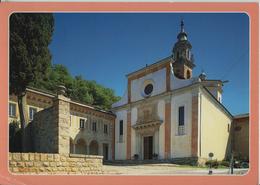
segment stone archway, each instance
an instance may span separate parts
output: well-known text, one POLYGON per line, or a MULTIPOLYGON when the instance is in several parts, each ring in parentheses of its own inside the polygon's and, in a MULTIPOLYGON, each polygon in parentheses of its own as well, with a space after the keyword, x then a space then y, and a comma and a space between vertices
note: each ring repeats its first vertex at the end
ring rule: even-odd
POLYGON ((92 155, 98 155, 98 146, 99 148, 98 143, 96 140, 92 140, 89 146, 89 154, 92 155))
POLYGON ((78 139, 75 146, 75 153, 78 154, 85 154, 86 156, 87 152, 87 147, 86 143, 84 139, 78 139))

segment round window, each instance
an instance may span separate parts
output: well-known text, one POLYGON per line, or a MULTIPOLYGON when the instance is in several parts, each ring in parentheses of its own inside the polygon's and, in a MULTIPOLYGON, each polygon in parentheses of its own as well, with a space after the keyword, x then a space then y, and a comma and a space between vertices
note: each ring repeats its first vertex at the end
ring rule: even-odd
POLYGON ((153 85, 151 84, 149 84, 145 86, 144 91, 144 92, 146 95, 150 95, 152 93, 153 89, 153 85))

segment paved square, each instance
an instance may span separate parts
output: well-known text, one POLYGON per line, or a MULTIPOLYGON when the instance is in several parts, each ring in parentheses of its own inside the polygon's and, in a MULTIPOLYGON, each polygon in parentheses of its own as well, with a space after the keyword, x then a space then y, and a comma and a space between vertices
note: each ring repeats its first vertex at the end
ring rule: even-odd
MULTIPOLYGON (((105 176, 106 175, 208 175, 209 168, 203 168, 187 166, 183 166, 172 164, 151 164, 131 165, 124 165, 112 164, 114 165, 108 164, 110 165, 104 165, 103 167, 105 176)), ((229 169, 227 168, 221 168, 219 169, 212 169, 213 171, 213 175, 231 175, 229 169)), ((242 175, 247 173, 248 169, 234 169, 234 174, 232 175, 242 175)))

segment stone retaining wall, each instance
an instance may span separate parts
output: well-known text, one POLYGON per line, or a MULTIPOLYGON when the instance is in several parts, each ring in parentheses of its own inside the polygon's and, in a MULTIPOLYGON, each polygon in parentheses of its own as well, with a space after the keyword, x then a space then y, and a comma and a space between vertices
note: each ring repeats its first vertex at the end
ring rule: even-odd
POLYGON ((59 149, 58 140, 58 134, 59 130, 58 129, 58 125, 56 120, 58 119, 56 115, 57 109, 56 111, 54 106, 51 107, 38 112, 34 115, 34 120, 28 125, 31 125, 32 130, 31 132, 32 148, 29 152, 46 153, 58 153, 58 147, 59 149))
POLYGON ((102 164, 103 156, 86 155, 70 154, 56 154, 34 153, 9 153, 9 171, 13 173, 24 174, 94 174, 94 175, 103 173, 103 166, 102 164))

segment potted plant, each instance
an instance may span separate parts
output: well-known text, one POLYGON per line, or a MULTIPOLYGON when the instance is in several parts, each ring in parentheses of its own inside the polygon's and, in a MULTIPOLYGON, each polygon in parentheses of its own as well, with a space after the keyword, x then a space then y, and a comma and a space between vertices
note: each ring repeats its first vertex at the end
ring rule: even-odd
POLYGON ((158 154, 154 153, 153 155, 153 159, 156 160, 158 159, 158 154))

